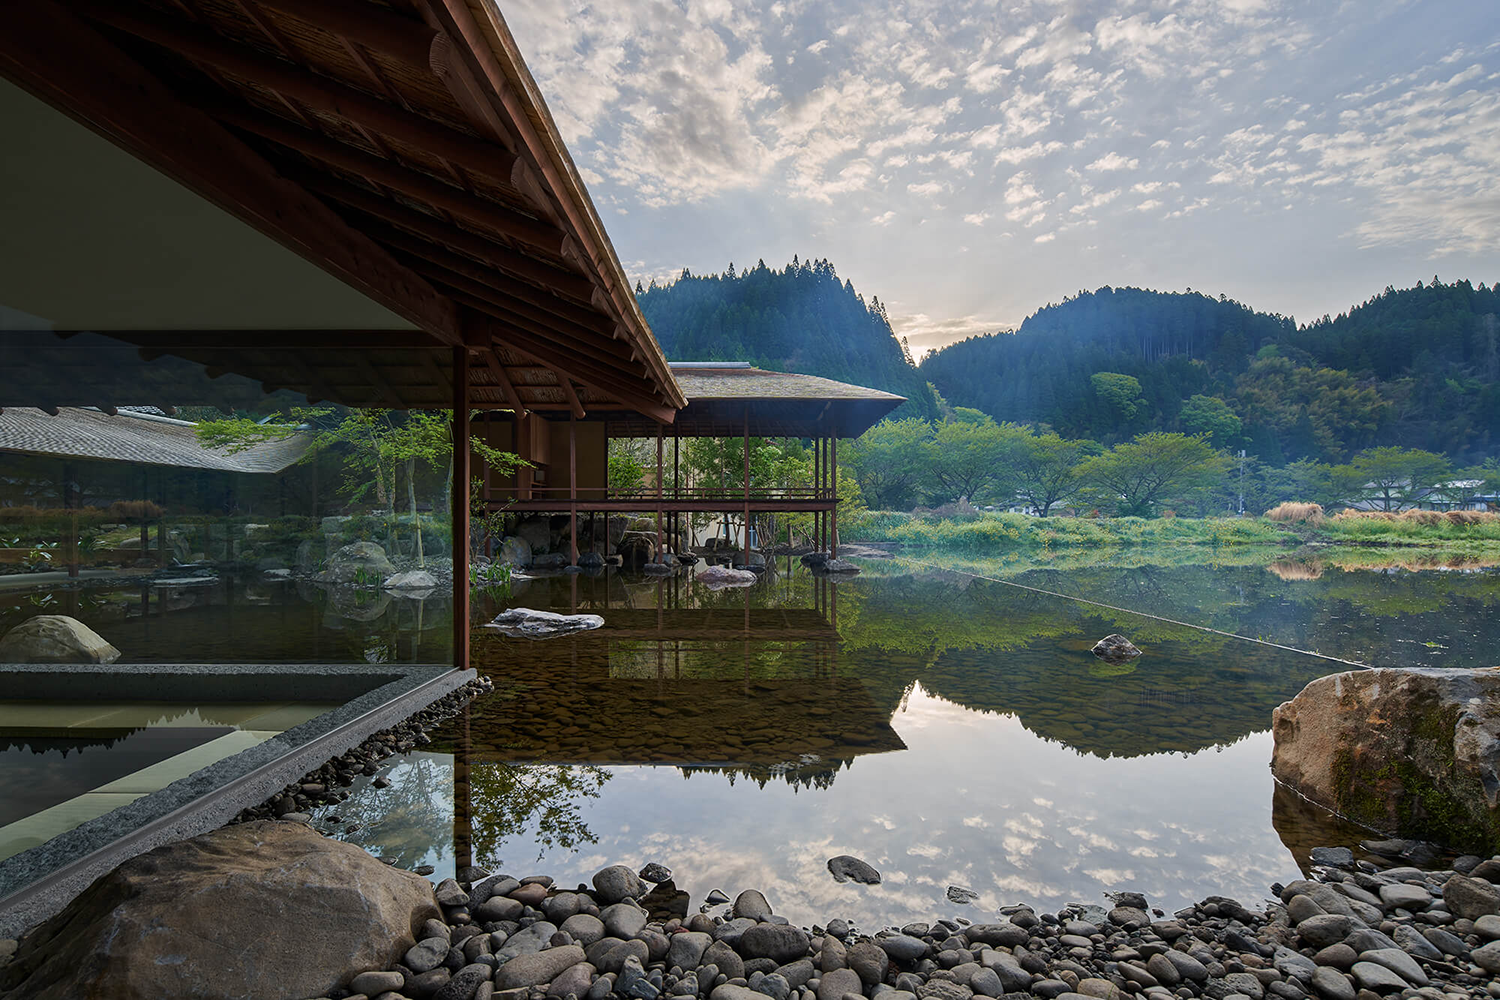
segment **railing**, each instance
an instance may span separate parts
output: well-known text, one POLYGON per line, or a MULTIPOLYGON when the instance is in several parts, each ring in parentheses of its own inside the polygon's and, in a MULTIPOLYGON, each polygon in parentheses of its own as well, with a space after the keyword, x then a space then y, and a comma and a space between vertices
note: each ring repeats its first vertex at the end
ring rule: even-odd
POLYGON ((580 487, 575 494, 567 487, 552 487, 532 486, 524 499, 516 487, 491 487, 487 497, 492 503, 522 500, 576 501, 582 503, 605 501, 634 501, 653 505, 658 501, 744 501, 747 497, 753 501, 778 500, 834 500, 834 490, 811 487, 753 487, 747 495, 742 487, 667 487, 658 492, 653 486, 630 489, 580 487))

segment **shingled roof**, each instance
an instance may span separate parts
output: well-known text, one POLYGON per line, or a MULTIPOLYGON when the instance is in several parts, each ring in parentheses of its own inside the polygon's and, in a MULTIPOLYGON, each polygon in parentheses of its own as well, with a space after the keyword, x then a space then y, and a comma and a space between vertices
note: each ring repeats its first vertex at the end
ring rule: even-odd
MULTIPOLYGON (((752 435, 811 437, 830 435, 847 438, 856 437, 905 402, 905 397, 870 388, 811 375, 763 370, 742 362, 672 362, 671 371, 689 401, 687 407, 678 412, 675 432, 683 436, 733 436, 743 432, 747 421, 752 435)), ((628 418, 610 421, 612 434, 655 434, 655 426, 628 418)))
POLYGON ((264 474, 280 472, 295 463, 309 449, 310 437, 294 434, 284 440, 261 443, 233 454, 201 445, 194 423, 122 409, 116 417, 96 409, 60 407, 57 417, 29 408, 7 408, 0 415, 0 452, 126 462, 237 473, 264 474))

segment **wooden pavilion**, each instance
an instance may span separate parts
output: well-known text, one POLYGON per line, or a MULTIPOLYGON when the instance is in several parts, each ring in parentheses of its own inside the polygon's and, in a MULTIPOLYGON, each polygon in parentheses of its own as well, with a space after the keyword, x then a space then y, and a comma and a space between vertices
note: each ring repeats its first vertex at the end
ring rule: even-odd
MULTIPOLYGON (((352 407, 508 410, 516 427, 607 426, 607 433, 794 434, 819 440, 820 483, 805 497, 737 498, 741 509, 772 501, 832 515, 836 437, 862 429, 901 400, 818 394, 806 380, 796 399, 762 390, 736 395, 730 387, 796 378, 751 370, 673 371, 649 329, 577 170, 499 12, 489 0, 12 0, 0 38, 0 225, 0 407, 214 404, 281 391, 352 407)), ((471 421, 454 423, 453 537, 468 537, 471 421)), ((455 545, 455 663, 468 664, 467 550, 455 545)), ((663 513, 727 499, 666 494, 659 474, 653 508, 663 513)), ((557 503, 556 497, 518 490, 523 504, 557 503)), ((567 509, 579 510, 575 475, 567 509)))

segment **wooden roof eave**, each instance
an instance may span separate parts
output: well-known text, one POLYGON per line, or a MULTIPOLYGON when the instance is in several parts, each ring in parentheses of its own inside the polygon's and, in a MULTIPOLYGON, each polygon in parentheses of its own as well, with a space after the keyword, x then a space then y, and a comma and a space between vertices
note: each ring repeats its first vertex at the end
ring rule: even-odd
MULTIPOLYGON (((182 1, 170 9, 84 0, 39 0, 11 18, 0 46, 0 70, 29 90, 402 316, 433 338, 433 347, 460 344, 506 368, 495 346, 515 346, 531 361, 548 368, 569 411, 596 406, 600 395, 653 421, 669 423, 686 400, 639 311, 607 235, 504 24, 458 0, 410 0, 429 30, 400 11, 360 0, 270 0, 240 10, 265 37, 236 34, 248 29, 215 6, 182 1), (383 83, 358 46, 395 54, 440 82, 479 136, 453 130, 450 110, 426 120, 398 94, 384 85, 392 104, 341 83, 338 74, 364 66, 380 91, 383 83), (494 202, 438 179, 424 183, 401 162, 413 143, 469 170, 499 175, 512 193, 494 202), (432 278, 429 257, 445 243, 490 269, 494 295, 469 302, 432 278), (369 192, 277 156, 268 161, 254 145, 275 129, 272 139, 301 154, 320 152, 357 176, 379 173, 369 192), (306 40, 287 46, 299 20, 333 32, 353 59, 330 77, 327 47, 305 66, 306 40), (234 103, 187 104, 174 57, 204 72, 234 103), (520 243, 542 243, 540 258, 449 223, 447 216, 480 203, 493 207, 477 225, 520 243), (403 183, 423 213, 404 206, 378 186, 379 181, 403 183), (162 49, 167 63, 133 44, 120 49, 110 31, 121 31, 162 49), (222 76, 216 68, 282 87, 259 92, 222 76), (349 119, 343 135, 328 135, 315 114, 349 119), (393 224, 424 241, 386 244, 393 224), (396 156, 370 129, 408 145, 396 156), (518 191, 527 203, 521 214, 503 214, 518 191), (389 160, 361 151, 366 140, 389 160), (298 20, 277 22, 268 15, 285 13, 298 20), (250 132, 248 143, 224 123, 250 132), (266 100, 279 113, 266 123, 266 100), (443 204, 421 197, 440 190, 443 204), (79 16, 110 26, 102 32, 79 16)), ((235 356, 216 352, 228 362, 213 368, 266 380, 235 356)), ((318 387, 322 372, 309 369, 287 387, 318 387)), ((414 400, 432 395, 413 384, 414 400)))
MULTIPOLYGON (((481 61, 481 67, 516 122, 522 140, 567 215, 605 289, 603 293, 620 312, 627 335, 662 386, 664 402, 677 409, 687 405, 687 400, 672 374, 666 358, 640 310, 617 255, 551 115, 496 4, 488 0, 440 0, 454 29, 481 61)), ((423 6, 432 10, 436 4, 423 1, 423 6)))

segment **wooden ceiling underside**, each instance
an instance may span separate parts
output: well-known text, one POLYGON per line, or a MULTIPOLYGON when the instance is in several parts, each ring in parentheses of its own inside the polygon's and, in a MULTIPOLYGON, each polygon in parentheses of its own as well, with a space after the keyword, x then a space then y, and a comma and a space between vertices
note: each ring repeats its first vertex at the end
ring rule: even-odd
POLYGON ((337 330, 314 335, 252 331, 140 334, 98 330, 154 351, 345 405, 450 406, 453 347, 467 347, 477 404, 523 409, 626 410, 667 422, 686 402, 634 301, 607 237, 503 24, 492 8, 448 0, 32 0, 6 4, 6 31, 0 34, 0 73, 355 287, 420 328, 405 344, 337 330))

